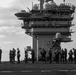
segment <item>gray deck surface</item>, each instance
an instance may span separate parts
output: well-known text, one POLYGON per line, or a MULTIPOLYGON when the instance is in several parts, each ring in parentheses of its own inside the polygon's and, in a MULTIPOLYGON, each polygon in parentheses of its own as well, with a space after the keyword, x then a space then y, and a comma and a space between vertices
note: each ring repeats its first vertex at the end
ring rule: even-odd
POLYGON ((17 64, 3 63, 1 63, 0 66, 0 75, 76 75, 76 64, 52 64, 46 63, 47 64, 43 63, 45 64, 41 63, 37 63, 31 64, 32 63, 24 64, 26 63, 17 64))

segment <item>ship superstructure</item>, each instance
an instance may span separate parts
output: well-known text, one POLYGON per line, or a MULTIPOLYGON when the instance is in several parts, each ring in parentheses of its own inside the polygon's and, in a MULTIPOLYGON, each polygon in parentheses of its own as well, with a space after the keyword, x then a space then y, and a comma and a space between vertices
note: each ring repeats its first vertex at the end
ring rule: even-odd
POLYGON ((34 4, 32 10, 31 10, 28 12, 27 12, 23 10, 22 11, 15 14, 18 18, 19 20, 23 20, 23 23, 22 28, 25 29, 26 32, 24 32, 28 35, 32 36, 33 38, 33 48, 36 52, 35 53, 38 61, 38 58, 40 53, 39 49, 43 48, 48 51, 48 50, 51 46, 56 33, 60 33, 61 34, 61 38, 62 38, 61 42, 69 42, 73 41, 71 40, 71 36, 72 30, 71 32, 70 27, 74 25, 72 22, 72 21, 74 18, 74 14, 73 14, 75 11, 75 6, 70 4, 63 3, 59 5, 58 5, 52 0, 47 0, 43 1, 45 0, 40 0, 40 7, 38 4, 34 4))

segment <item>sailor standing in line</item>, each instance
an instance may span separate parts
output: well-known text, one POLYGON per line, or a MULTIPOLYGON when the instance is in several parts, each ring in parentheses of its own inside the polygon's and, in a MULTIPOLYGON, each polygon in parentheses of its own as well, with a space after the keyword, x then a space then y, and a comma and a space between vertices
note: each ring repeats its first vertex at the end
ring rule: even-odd
POLYGON ((2 53, 2 49, 0 47, 0 62, 1 64, 2 53))
POLYGON ((65 47, 64 51, 64 55, 65 63, 67 63, 67 49, 65 47))
POLYGON ((34 63, 35 57, 35 53, 33 49, 32 50, 31 54, 32 56, 32 63, 34 63))
POLYGON ((74 55, 74 61, 76 65, 76 49, 74 48, 73 47, 74 55))
POLYGON ((73 61, 73 53, 71 49, 68 54, 69 54, 69 63, 72 63, 73 61))
POLYGON ((25 63, 29 62, 28 61, 28 54, 26 49, 25 51, 25 63))
POLYGON ((18 47, 17 50, 17 60, 18 62, 16 63, 20 64, 20 51, 18 47))
POLYGON ((46 52, 44 48, 43 48, 41 52, 42 61, 43 63, 46 62, 46 52))
POLYGON ((15 63, 15 60, 16 52, 15 48, 13 48, 13 63, 15 63))
POLYGON ((50 47, 49 52, 49 58, 51 64, 52 62, 52 51, 50 47))

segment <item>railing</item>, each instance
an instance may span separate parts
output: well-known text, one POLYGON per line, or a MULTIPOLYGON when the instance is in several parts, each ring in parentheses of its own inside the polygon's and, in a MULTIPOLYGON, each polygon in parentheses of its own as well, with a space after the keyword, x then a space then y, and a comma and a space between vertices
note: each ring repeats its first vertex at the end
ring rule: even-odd
POLYGON ((63 37, 62 42, 72 42, 71 38, 64 38, 63 37))
POLYGON ((55 14, 57 15, 50 15, 51 18, 58 18, 58 19, 62 18, 65 19, 63 18, 67 19, 72 17, 69 15, 64 15, 66 14, 61 15, 55 14))
POLYGON ((47 33, 51 32, 49 33, 53 32, 51 33, 56 32, 54 33, 59 32, 65 32, 63 33, 69 32, 69 29, 67 28, 34 28, 30 29, 30 32, 34 33, 35 31, 35 33, 38 32, 38 33, 41 32, 39 33, 44 32, 42 33, 49 32, 47 33))
POLYGON ((57 26, 58 24, 61 25, 68 25, 70 23, 67 21, 56 21, 57 26))
POLYGON ((32 25, 40 25, 38 26, 45 25, 61 25, 59 24, 64 25, 68 25, 70 23, 67 21, 36 21, 32 22, 32 25))

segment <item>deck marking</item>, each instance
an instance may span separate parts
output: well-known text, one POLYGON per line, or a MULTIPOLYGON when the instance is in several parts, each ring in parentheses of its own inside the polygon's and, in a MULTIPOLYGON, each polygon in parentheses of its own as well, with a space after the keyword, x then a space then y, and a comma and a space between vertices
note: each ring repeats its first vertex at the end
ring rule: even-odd
POLYGON ((0 71, 0 72, 5 73, 12 73, 14 71, 0 71))
POLYGON ((72 71, 76 71, 76 70, 69 70, 72 71))
POLYGON ((43 70, 40 72, 51 72, 53 70, 43 70))
POLYGON ((56 70, 59 71, 64 72, 68 72, 70 70, 56 70))
POLYGON ((32 72, 34 71, 27 70, 25 71, 20 71, 23 72, 32 72))

